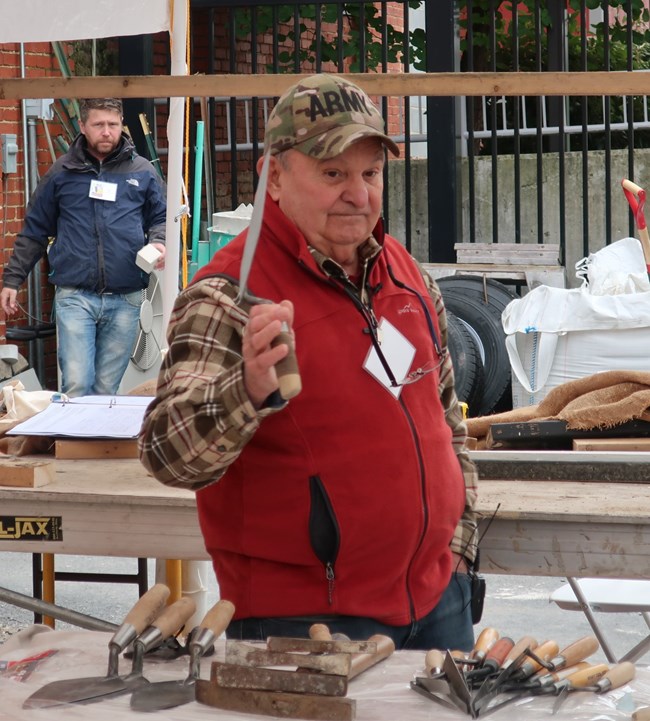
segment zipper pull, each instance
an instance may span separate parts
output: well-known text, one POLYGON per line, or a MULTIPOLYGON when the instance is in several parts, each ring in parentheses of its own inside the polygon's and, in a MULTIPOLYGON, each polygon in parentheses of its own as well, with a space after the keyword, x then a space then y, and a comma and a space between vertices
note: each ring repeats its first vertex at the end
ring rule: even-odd
POLYGON ((333 565, 329 562, 325 565, 326 574, 326 578, 328 582, 328 602, 331 606, 333 602, 334 583, 335 577, 333 565))

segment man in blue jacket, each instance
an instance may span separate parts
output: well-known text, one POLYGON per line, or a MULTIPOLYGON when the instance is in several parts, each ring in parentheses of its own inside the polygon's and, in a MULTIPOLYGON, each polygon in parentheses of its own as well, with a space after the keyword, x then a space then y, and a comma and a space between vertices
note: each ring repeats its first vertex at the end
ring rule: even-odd
POLYGON ((49 281, 56 286, 55 303, 58 360, 62 379, 62 391, 71 396, 116 393, 127 366, 136 338, 143 293, 150 276, 136 265, 136 254, 148 242, 161 252, 157 267, 163 267, 165 248, 166 193, 164 184, 150 162, 136 153, 133 143, 123 131, 121 99, 105 98, 80 101, 80 132, 65 155, 57 160, 40 182, 29 203, 23 228, 16 239, 12 256, 4 270, 0 304, 5 314, 12 317, 18 310, 17 291, 41 257, 47 254, 49 266, 49 281))

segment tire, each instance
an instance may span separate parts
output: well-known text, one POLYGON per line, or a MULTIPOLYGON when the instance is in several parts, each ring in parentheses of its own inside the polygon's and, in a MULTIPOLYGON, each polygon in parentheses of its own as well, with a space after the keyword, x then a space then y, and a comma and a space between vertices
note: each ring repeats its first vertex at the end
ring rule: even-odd
POLYGON ((470 331, 480 344, 479 350, 484 362, 485 385, 482 398, 476 411, 476 415, 485 415, 505 409, 511 390, 511 378, 510 365, 505 345, 505 334, 502 326, 501 317, 504 309, 517 296, 504 285, 493 279, 462 275, 441 278, 437 280, 447 310, 466 323, 470 331))
POLYGON ((456 393, 460 401, 467 403, 469 416, 474 416, 482 401, 484 386, 484 368, 478 344, 466 324, 451 312, 447 312, 448 331, 447 336, 448 349, 452 359, 456 393))

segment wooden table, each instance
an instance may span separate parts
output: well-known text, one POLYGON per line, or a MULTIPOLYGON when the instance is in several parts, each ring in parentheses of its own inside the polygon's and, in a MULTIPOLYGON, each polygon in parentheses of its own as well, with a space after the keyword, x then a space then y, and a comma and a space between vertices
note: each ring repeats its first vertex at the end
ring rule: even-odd
MULTIPOLYGON (((606 453, 489 451, 472 453, 481 471, 479 510, 482 534, 482 571, 506 574, 650 578, 650 501, 644 479, 650 479, 650 453, 606 453)), ((55 482, 35 489, 0 488, 0 551, 35 552, 197 560, 208 559, 198 524, 193 492, 164 487, 148 475, 137 460, 56 460, 55 482), (15 518, 53 518, 60 519, 61 539, 50 540, 20 536, 7 531, 15 518)), ((33 532, 43 527, 32 521, 33 532)))

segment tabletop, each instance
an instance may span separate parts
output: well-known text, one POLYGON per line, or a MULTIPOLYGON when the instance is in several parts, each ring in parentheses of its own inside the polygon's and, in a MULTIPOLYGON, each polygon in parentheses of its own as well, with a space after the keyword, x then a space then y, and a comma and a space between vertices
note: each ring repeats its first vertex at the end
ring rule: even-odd
MULTIPOLYGON (((72 721, 78 720, 108 721, 152 718, 150 714, 131 711, 127 695, 89 705, 71 705, 39 710, 22 710, 22 702, 32 693, 49 681, 67 678, 105 676, 107 667, 107 644, 111 634, 89 631, 52 631, 42 626, 31 626, 12 637, 0 648, 0 670, 4 662, 20 660, 47 650, 58 651, 43 661, 27 676, 20 679, 12 678, 11 673, 0 671, 0 721, 72 721)), ((398 651, 385 661, 368 670, 350 682, 347 696, 356 700, 356 721, 458 721, 471 718, 459 710, 446 708, 411 691, 408 684, 412 678, 424 672, 424 651, 398 651)), ((650 668, 637 665, 637 675, 632 683, 609 693, 598 695, 586 692, 571 694, 555 716, 558 721, 629 721, 633 709, 650 704, 650 668)), ((219 720, 230 721, 260 719, 264 716, 224 711, 193 701, 183 706, 157 712, 155 719, 181 721, 219 720)), ((524 699, 492 714, 490 718, 498 719, 548 719, 555 699, 539 697, 524 699)), ((188 661, 186 655, 173 661, 157 662, 146 660, 144 674, 149 681, 184 679, 188 671, 188 661)), ((209 678, 210 660, 224 660, 225 642, 221 640, 217 642, 214 656, 204 658, 201 665, 201 678, 209 678)), ((120 671, 124 672, 124 658, 120 663, 120 671)))

